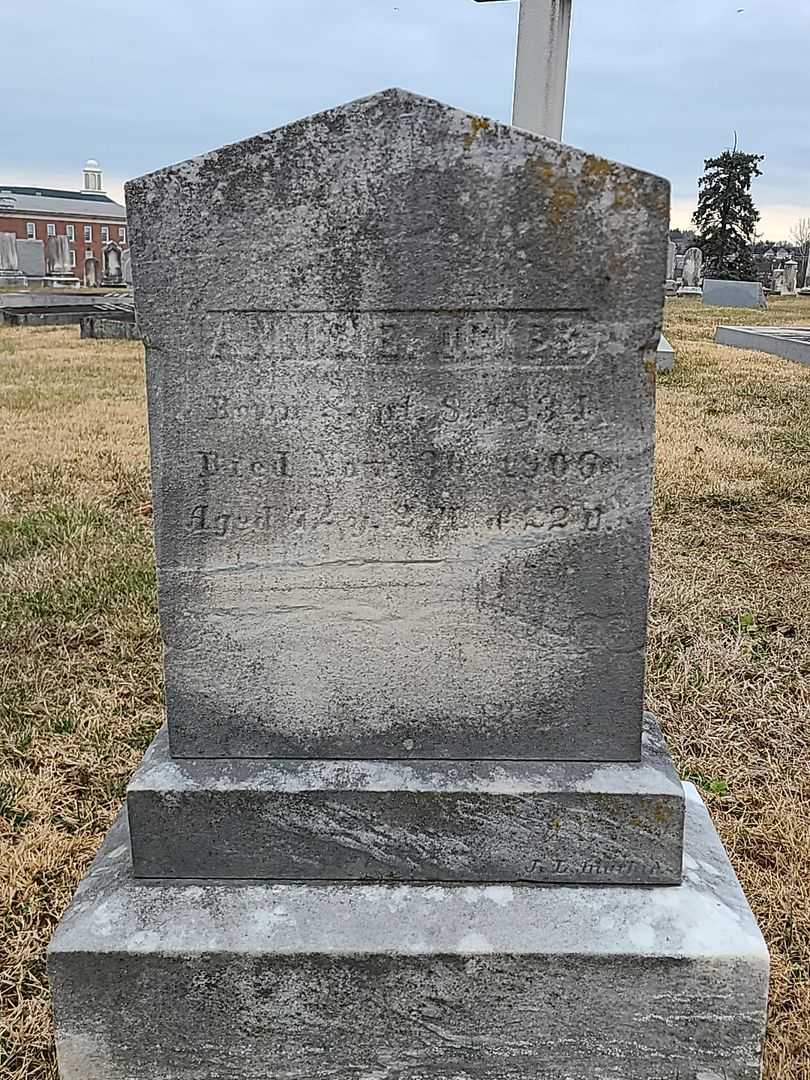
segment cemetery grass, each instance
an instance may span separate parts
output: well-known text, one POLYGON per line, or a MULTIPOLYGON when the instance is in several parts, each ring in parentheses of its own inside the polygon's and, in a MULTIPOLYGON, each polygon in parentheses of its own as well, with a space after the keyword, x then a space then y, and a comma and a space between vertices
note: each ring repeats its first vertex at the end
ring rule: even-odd
MULTIPOLYGON (((125 785, 161 719, 161 681, 152 551, 141 345, 132 342, 80 341, 77 328, 0 328, 0 408, 3 438, 0 466, 0 936, 0 1080, 54 1080, 55 1070, 43 956, 50 934, 122 801, 125 785)), ((690 301, 669 302, 667 333, 678 352, 677 371, 659 378, 659 420, 648 699, 662 720, 681 773, 700 787, 767 938, 773 959, 768 1080, 810 1080, 810 791, 807 717, 810 710, 810 370, 778 359, 713 345, 715 322, 810 322, 810 299, 773 303, 768 313, 712 311, 690 301)))

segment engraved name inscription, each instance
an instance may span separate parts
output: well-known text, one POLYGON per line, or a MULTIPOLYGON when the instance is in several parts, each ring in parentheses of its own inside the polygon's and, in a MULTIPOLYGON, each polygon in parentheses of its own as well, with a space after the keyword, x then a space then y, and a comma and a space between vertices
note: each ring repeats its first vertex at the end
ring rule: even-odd
POLYGON ((587 370, 605 348, 604 335, 570 312, 421 312, 216 312, 210 349, 178 408, 188 440, 178 476, 186 492, 177 508, 182 532, 202 543, 265 547, 274 543, 351 548, 351 541, 368 541, 372 552, 414 541, 431 547, 455 534, 467 544, 478 534, 523 546, 613 529, 620 517, 627 424, 612 405, 618 392, 602 370, 597 380, 587 370))

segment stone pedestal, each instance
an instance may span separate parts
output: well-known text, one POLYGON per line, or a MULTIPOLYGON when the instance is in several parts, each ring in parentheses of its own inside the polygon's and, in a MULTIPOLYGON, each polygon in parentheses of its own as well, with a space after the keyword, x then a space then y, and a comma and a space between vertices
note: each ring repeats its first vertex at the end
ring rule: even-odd
POLYGON ((26 277, 18 270, 6 270, 0 269, 0 288, 23 288, 27 287, 28 282, 26 277))
POLYGON ((137 882, 131 875, 126 820, 123 815, 108 838, 51 945, 50 962, 62 1080, 331 1080, 335 1077, 419 1077, 494 1080, 758 1080, 768 981, 768 953, 700 799, 689 787, 684 882, 679 888, 292 884, 241 882, 137 882))
POLYGON ((56 935, 49 957, 62 1080, 756 1080, 764 1025, 768 955, 699 798, 685 798, 655 721, 643 711, 655 403, 654 351, 660 338, 669 208, 665 181, 395 89, 133 182, 127 188, 138 314, 146 345, 160 615, 165 648, 167 722, 130 785, 126 808, 56 935))
POLYGON ((170 758, 165 732, 160 734, 128 788, 127 805, 133 841, 134 874, 142 878, 245 878, 408 881, 496 881, 679 884, 683 837, 683 793, 654 718, 648 715, 641 762, 623 764, 564 762, 471 761, 187 760, 170 758))

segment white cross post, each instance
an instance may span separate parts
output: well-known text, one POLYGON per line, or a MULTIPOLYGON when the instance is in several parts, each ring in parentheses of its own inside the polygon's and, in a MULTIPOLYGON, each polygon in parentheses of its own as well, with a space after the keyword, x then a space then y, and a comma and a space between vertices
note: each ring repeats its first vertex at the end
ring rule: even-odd
MULTIPOLYGON (((559 141, 562 139, 572 7, 573 0, 520 0, 520 6, 512 124, 559 141)), ((476 2, 497 2, 497 0, 476 0, 476 2)))

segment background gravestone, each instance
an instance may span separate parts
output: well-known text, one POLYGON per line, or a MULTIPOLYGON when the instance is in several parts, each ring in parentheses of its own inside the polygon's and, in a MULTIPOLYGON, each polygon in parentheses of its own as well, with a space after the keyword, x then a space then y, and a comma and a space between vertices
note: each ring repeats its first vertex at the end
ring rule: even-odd
POLYGON ((45 246, 43 240, 21 240, 17 239, 17 246, 18 260, 20 272, 30 279, 43 279, 46 275, 45 246))
POLYGON ((681 291, 681 295, 700 295, 703 276, 703 251, 697 247, 691 247, 685 252, 681 291))
POLYGON ((404 1075, 495 1080, 697 1077, 756 1080, 764 1016, 768 956, 699 797, 685 798, 652 718, 641 719, 654 409, 654 348, 660 332, 669 188, 659 179, 401 91, 388 91, 131 183, 127 191, 139 311, 146 347, 161 622, 166 644, 168 735, 161 731, 129 788, 126 807, 53 941, 49 963, 63 1080, 266 1080, 268 1071, 298 1080, 404 1075))
POLYGON ((115 241, 111 241, 103 247, 103 273, 101 281, 101 286, 116 287, 124 285, 122 269, 122 255, 120 246, 115 241))
POLYGON ((23 286, 27 283, 24 275, 20 272, 18 260, 16 234, 8 232, 0 232, 0 285, 9 286, 23 286))
POLYGON ((766 309, 767 305, 764 288, 760 282, 733 281, 714 279, 705 279, 703 288, 702 301, 705 305, 766 309))
POLYGON ((85 258, 84 269, 84 279, 86 287, 96 287, 99 282, 99 260, 92 256, 85 258))
POLYGON ((63 286, 74 287, 80 284, 71 265, 71 252, 67 235, 55 235, 46 237, 45 250, 47 284, 55 286, 63 286))

